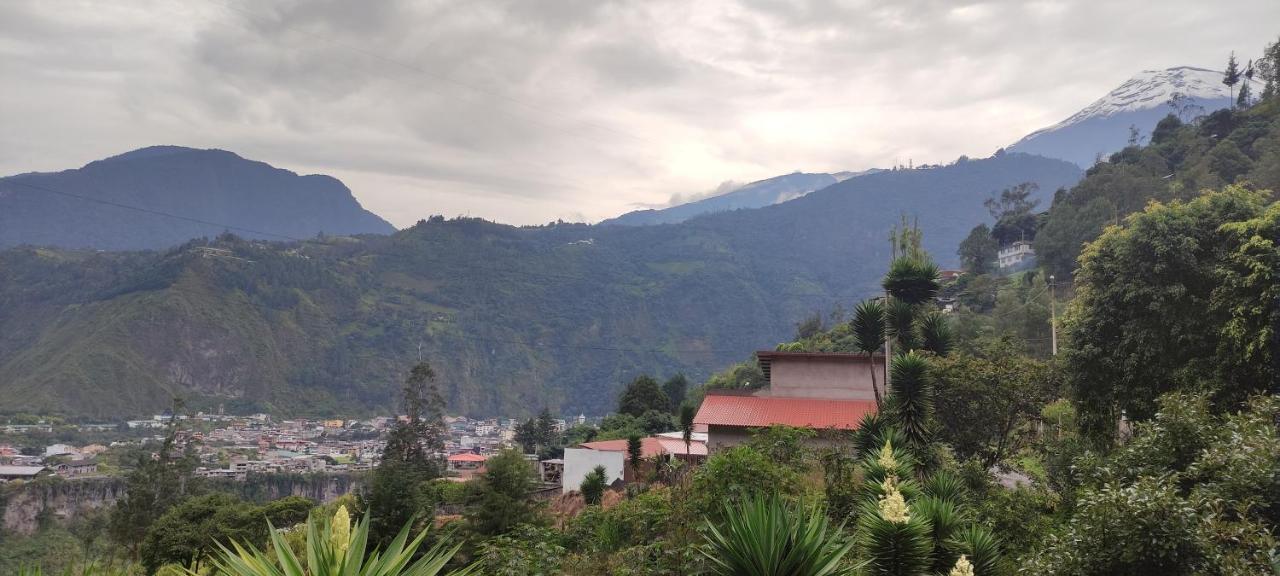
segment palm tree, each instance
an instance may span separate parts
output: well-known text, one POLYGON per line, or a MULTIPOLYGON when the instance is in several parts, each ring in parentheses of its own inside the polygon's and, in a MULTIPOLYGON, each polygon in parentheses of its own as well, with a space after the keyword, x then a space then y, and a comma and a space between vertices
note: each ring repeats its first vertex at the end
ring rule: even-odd
POLYGON ((694 420, 696 416, 696 407, 689 403, 685 403, 681 405, 679 414, 682 437, 686 446, 686 456, 688 457, 690 453, 692 436, 694 428, 694 420))
POLYGON ((921 316, 920 323, 921 347, 939 356, 946 356, 951 350, 953 341, 951 327, 946 316, 938 311, 931 311, 921 316))
POLYGON ((879 351, 885 340, 885 306, 877 300, 865 300, 856 307, 852 324, 856 347, 868 356, 877 411, 882 408, 882 396, 876 378, 875 353, 879 351))
POLYGON ((913 448, 919 449, 927 445, 929 434, 929 423, 932 411, 932 404, 928 384, 928 365, 925 358, 912 350, 902 354, 896 355, 891 364, 892 411, 897 424, 913 448))
POLYGON ((742 503, 725 507, 723 525, 709 525, 706 535, 706 543, 700 550, 711 562, 712 573, 725 576, 842 576, 854 573, 859 567, 841 563, 854 545, 842 535, 842 526, 831 526, 824 510, 816 506, 804 508, 773 498, 754 497, 742 503))
POLYGON ((940 288, 938 267, 925 257, 916 257, 904 256, 896 259, 891 263, 890 268, 883 281, 883 286, 890 297, 894 299, 903 301, 914 306, 927 302, 934 297, 940 288))

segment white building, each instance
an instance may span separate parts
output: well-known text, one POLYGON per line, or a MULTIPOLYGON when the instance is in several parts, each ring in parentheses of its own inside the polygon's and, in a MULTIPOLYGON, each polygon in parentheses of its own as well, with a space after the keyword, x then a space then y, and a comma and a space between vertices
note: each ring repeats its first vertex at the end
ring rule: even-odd
POLYGON ((1006 270, 1023 267, 1031 264, 1035 258, 1035 254, 1031 242, 1019 240, 1009 246, 1002 248, 998 251, 998 265, 1001 270, 1006 270))

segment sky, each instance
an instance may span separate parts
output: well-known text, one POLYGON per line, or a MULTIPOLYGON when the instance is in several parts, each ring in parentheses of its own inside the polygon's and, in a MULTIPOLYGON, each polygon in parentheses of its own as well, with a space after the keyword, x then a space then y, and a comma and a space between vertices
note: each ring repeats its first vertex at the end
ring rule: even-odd
POLYGON ((453 1, 248 0, 0 1, 0 174, 60 170, 144 146, 163 144, 220 148, 298 172, 331 174, 345 182, 363 205, 401 228, 434 214, 476 216, 512 224, 599 220, 641 207, 663 206, 739 183, 796 171, 827 172, 950 161, 961 155, 982 157, 1091 103, 1140 70, 1186 65, 1221 69, 1232 49, 1245 61, 1280 35, 1280 1, 1205 2, 1201 0, 888 1, 674 0, 477 0, 453 1))

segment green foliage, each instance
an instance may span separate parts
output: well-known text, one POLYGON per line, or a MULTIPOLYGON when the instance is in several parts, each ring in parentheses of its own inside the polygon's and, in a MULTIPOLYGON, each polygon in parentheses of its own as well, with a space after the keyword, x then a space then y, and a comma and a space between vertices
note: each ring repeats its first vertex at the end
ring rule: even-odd
MULTIPOLYGON (((307 523, 305 549, 300 559, 279 531, 270 530, 271 555, 250 544, 233 542, 231 547, 222 547, 222 553, 211 562, 216 572, 228 576, 352 576, 372 574, 387 576, 434 576, 445 573, 444 569, 460 546, 441 541, 428 549, 419 551, 427 535, 425 530, 410 540, 410 526, 406 524, 385 548, 370 547, 368 522, 358 522, 351 526, 346 510, 342 507, 333 519, 312 517, 307 523)), ((446 573, 455 576, 474 573, 473 567, 446 573)), ((192 576, 198 576, 197 572, 188 572, 192 576)))
POLYGON ((1028 199, 1038 189, 1038 185, 1032 182, 1024 182, 1003 190, 999 196, 988 199, 983 203, 996 222, 991 230, 992 239, 999 245, 1008 245, 1020 240, 1033 241, 1038 228, 1037 218, 1033 211, 1039 202, 1028 199))
POLYGON ((875 512, 861 514, 859 528, 859 549, 861 556, 866 562, 865 573, 872 576, 916 576, 925 573, 931 564, 932 548, 929 523, 918 516, 913 516, 905 522, 897 522, 886 520, 875 512))
POLYGON ((167 511, 148 530, 140 551, 143 566, 151 573, 168 564, 199 567, 220 545, 228 545, 231 541, 258 542, 265 540, 268 523, 289 526, 305 520, 312 504, 308 499, 294 497, 262 506, 253 505, 228 494, 216 493, 186 500, 167 511))
POLYGON ((535 483, 535 474, 532 466, 519 451, 505 450, 487 460, 485 473, 479 478, 468 483, 470 489, 466 499, 466 516, 469 529, 478 535, 491 536, 505 534, 515 527, 523 524, 540 525, 544 520, 541 504, 530 500, 529 494, 535 483))
POLYGON ((585 476, 580 486, 580 490, 587 505, 596 505, 600 504, 604 492, 607 486, 607 475, 605 467, 601 465, 596 467, 585 476))
POLYGON ((556 430, 556 422, 549 409, 544 408, 535 419, 530 419, 517 425, 515 432, 515 440, 526 454, 542 454, 554 452, 559 447, 560 437, 556 430))
POLYGON ((1086 249, 1077 279, 1077 297, 1072 306, 1066 333, 1073 345, 1067 352, 1067 363, 1082 426, 1091 440, 1105 443, 1113 434, 1121 409, 1132 419, 1147 419, 1155 412, 1155 398, 1164 392, 1211 383, 1221 399, 1237 402, 1251 391, 1264 389, 1268 381, 1220 380, 1220 366, 1232 366, 1235 374, 1265 374, 1270 368, 1239 369, 1250 360, 1217 357, 1227 320, 1223 312, 1231 306, 1221 300, 1213 307, 1212 294, 1222 284, 1221 266, 1227 259, 1230 242, 1223 225, 1257 218, 1264 212, 1264 195, 1230 187, 1186 203, 1156 204, 1127 219, 1124 228, 1112 228, 1086 249))
POLYGON ((854 573, 854 568, 841 563, 842 559, 851 551, 853 544, 842 536, 840 527, 831 527, 823 509, 816 507, 802 508, 775 498, 766 499, 755 497, 739 503, 727 504, 722 515, 724 522, 708 526, 707 542, 702 551, 712 564, 713 573, 728 576, 786 576, 790 575, 829 576, 854 573))
POLYGON ((566 530, 566 538, 572 548, 586 551, 610 553, 638 544, 647 543, 668 535, 674 528, 670 522, 675 511, 672 492, 670 488, 656 487, 607 508, 590 507, 577 517, 566 530))
POLYGON ((1096 490, 1086 490, 1080 499, 1075 513, 1062 532, 1050 537, 1045 548, 1034 557, 1027 569, 1033 574, 1100 574, 1163 575, 1200 574, 1206 570, 1207 543, 1200 531, 1201 518, 1192 504, 1180 496, 1175 486, 1167 480, 1144 478, 1129 486, 1105 486, 1096 490))
POLYGON ((953 348, 953 333, 948 316, 939 311, 932 310, 920 315, 919 322, 920 344, 922 349, 938 356, 947 356, 953 348))
POLYGON ((666 413, 671 412, 671 404, 670 400, 657 381, 647 375, 643 375, 638 377, 626 386, 619 400, 617 413, 640 417, 650 410, 666 413))
POLYGON ((679 373, 667 379, 663 384, 663 392, 668 398, 669 402, 673 408, 679 408, 685 401, 688 393, 689 385, 688 378, 682 373, 679 373))
POLYGON ((992 237, 990 228, 985 224, 980 224, 973 228, 967 237, 959 245, 957 254, 960 258, 962 268, 967 274, 978 275, 993 272, 997 264, 999 245, 998 241, 992 237))
POLYGON ((916 320, 918 308, 905 301, 896 299, 890 301, 886 307, 886 331, 893 339, 895 348, 893 352, 907 351, 919 348, 919 334, 916 320))
POLYGON ((1003 339, 987 347, 978 356, 958 355, 932 361, 934 401, 947 409, 937 411, 935 418, 939 426, 938 434, 953 448, 960 459, 978 457, 987 467, 1000 462, 1005 456, 1018 450, 1028 439, 1028 426, 1037 420, 1041 406, 1056 397, 1057 379, 1047 363, 1028 358, 1017 351, 1011 340, 1003 339))
POLYGON ((440 465, 428 454, 443 451, 446 434, 443 421, 444 402, 435 381, 435 372, 428 363, 420 362, 411 371, 402 389, 402 407, 407 418, 396 421, 391 430, 378 467, 371 474, 368 484, 359 495, 360 506, 368 519, 368 528, 375 546, 385 546, 396 536, 400 527, 418 522, 421 527, 430 523, 436 503, 429 482, 440 476, 440 465))
POLYGON ((780 466, 765 455, 749 446, 736 446, 725 450, 718 451, 709 457, 706 463, 694 472, 690 487, 690 495, 694 508, 707 516, 718 514, 725 502, 743 502, 752 497, 774 494, 781 495, 797 495, 802 489, 799 473, 795 470, 780 466))
POLYGON ((889 409, 895 424, 907 438, 908 444, 918 450, 924 448, 930 441, 933 424, 933 403, 929 370, 929 360, 913 351, 896 355, 891 364, 891 373, 890 386, 891 392, 889 409))
POLYGON ((901 257, 893 261, 883 281, 883 286, 891 298, 913 305, 918 305, 929 301, 936 294, 940 287, 938 279, 939 271, 937 266, 930 261, 922 258, 901 257))
POLYGON ((967 526, 957 530, 948 543, 949 548, 957 555, 964 555, 973 566, 975 576, 994 576, 1000 573, 1001 552, 999 543, 994 535, 988 530, 980 526, 967 526))
POLYGON ((566 554, 566 550, 558 533, 548 529, 534 526, 518 526, 508 534, 488 539, 480 545, 477 564, 480 573, 490 576, 554 576, 562 574, 561 569, 566 554))
POLYGON ((132 557, 137 558, 140 546, 154 523, 171 508, 189 496, 199 493, 203 486, 194 475, 197 459, 192 445, 188 444, 180 454, 176 449, 177 426, 171 426, 170 431, 154 458, 148 451, 138 455, 135 467, 126 477, 127 486, 125 497, 117 503, 110 518, 109 531, 113 540, 127 549, 132 557))

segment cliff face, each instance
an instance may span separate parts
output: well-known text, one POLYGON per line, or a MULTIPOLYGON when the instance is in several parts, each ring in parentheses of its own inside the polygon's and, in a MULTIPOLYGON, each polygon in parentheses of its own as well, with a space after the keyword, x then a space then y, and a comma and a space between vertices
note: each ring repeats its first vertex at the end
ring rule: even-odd
MULTIPOLYGON (((0 533, 32 534, 36 531, 42 517, 50 518, 57 522, 71 521, 92 511, 111 507, 126 494, 126 482, 121 478, 96 478, 65 480, 53 478, 14 486, 7 486, 0 494, 0 533)), ((253 476, 243 482, 218 482, 208 485, 212 490, 229 492, 251 501, 262 502, 290 496, 301 496, 317 502, 327 502, 355 490, 359 485, 359 476, 347 474, 321 475, 267 475, 253 476)))
POLYGON ((0 500, 3 510, 1 527, 4 532, 23 534, 30 534, 36 531, 41 515, 48 515, 56 521, 63 522, 74 519, 90 511, 111 506, 125 494, 126 483, 121 478, 92 478, 71 480, 49 479, 6 488, 4 499, 0 500))

